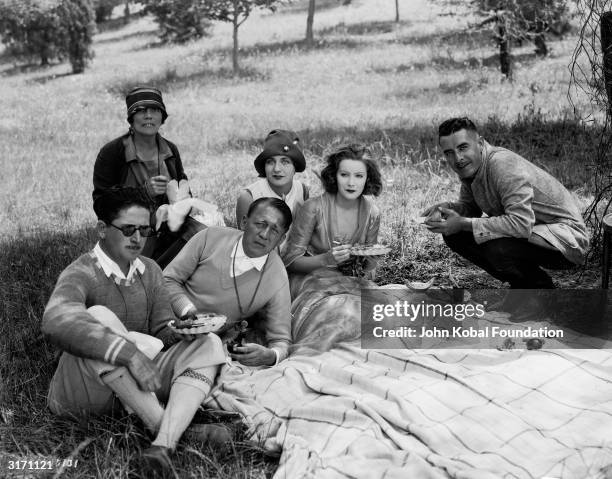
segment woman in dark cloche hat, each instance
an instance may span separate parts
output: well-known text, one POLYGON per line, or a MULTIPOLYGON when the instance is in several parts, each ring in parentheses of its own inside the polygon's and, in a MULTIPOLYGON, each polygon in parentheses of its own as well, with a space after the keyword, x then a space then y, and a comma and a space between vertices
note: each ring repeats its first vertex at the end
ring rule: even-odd
MULTIPOLYGON (((133 89, 126 95, 127 119, 129 126, 129 132, 105 144, 99 152, 94 166, 93 183, 94 187, 93 194, 94 205, 103 193, 111 187, 122 186, 136 187, 149 199, 154 213, 160 206, 168 203, 167 188, 168 182, 172 180, 179 182, 187 179, 177 146, 159 135, 159 129, 168 117, 161 91, 151 86, 141 86, 133 89)), ((195 222, 185 222, 180 230, 175 233, 171 232, 164 222, 157 236, 148 238, 142 254, 155 260, 163 269, 180 250, 190 236, 203 227, 195 222)))
POLYGON ((309 198, 309 191, 306 185, 293 177, 297 173, 305 171, 306 162, 299 143, 299 139, 296 133, 292 131, 276 129, 270 132, 265 139, 263 151, 254 159, 254 166, 260 178, 242 189, 238 198, 236 208, 236 216, 237 224, 240 224, 247 211, 250 204, 255 200, 262 197, 274 197, 283 200, 289 207, 294 218, 300 206, 309 198))

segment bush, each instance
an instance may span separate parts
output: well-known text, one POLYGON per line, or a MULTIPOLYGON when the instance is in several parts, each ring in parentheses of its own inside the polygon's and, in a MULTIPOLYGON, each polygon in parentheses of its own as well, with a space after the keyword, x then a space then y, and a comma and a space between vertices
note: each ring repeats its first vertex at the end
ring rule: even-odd
POLYGON ((206 17, 207 8, 206 4, 207 0, 147 0, 146 5, 146 12, 154 15, 160 27, 160 37, 162 41, 182 43, 187 41, 205 36, 211 23, 206 17))
POLYGON ((111 16, 115 7, 123 3, 123 0, 94 0, 95 22, 100 23, 104 22, 110 19, 111 16))
POLYGON ((42 65, 48 64, 51 59, 69 59, 74 73, 82 73, 88 60, 93 56, 91 47, 95 26, 93 22, 94 16, 91 0, 0 0, 0 34, 8 52, 14 56, 29 59, 39 57, 42 65))

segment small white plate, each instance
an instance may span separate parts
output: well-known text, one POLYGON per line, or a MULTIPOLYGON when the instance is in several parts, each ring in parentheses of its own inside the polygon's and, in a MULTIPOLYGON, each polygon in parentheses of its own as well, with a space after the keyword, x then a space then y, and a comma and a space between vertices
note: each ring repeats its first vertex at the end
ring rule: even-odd
POLYGON ((227 320, 226 316, 213 313, 203 313, 196 315, 198 319, 198 323, 193 326, 185 328, 177 328, 173 319, 167 324, 173 331, 179 334, 206 334, 220 330, 225 324, 227 320))

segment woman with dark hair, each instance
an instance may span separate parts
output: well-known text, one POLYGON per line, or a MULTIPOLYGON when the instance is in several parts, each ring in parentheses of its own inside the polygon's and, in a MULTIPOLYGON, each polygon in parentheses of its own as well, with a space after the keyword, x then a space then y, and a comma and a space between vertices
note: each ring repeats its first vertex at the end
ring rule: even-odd
MULTIPOLYGON (((95 163, 93 177, 93 194, 94 206, 105 191, 114 186, 126 186, 138 188, 150 201, 154 212, 161 206, 169 203, 167 192, 168 183, 172 180, 179 182, 187 179, 177 146, 159 134, 159 129, 168 117, 160 89, 148 86, 133 88, 126 96, 127 120, 130 126, 128 132, 104 145, 99 152, 95 163)), ((163 268, 169 263, 191 236, 205 227, 198 222, 186 220, 178 232, 172 233, 164 223, 157 235, 147 239, 142 255, 153 259, 163 268)))
MULTIPOLYGON (((350 260, 349 249, 356 244, 375 244, 377 240, 380 218, 380 211, 367 195, 378 196, 383 188, 380 172, 368 149, 360 145, 349 145, 339 149, 327 157, 327 164, 321 173, 321 179, 326 192, 320 196, 306 201, 298 213, 283 253, 283 257, 289 273, 308 274, 319 268, 339 268, 345 272, 350 260)), ((365 265, 366 271, 373 269, 376 261, 368 261, 365 265)))
POLYGON ((321 196, 307 200, 298 213, 282 253, 283 260, 290 275, 293 321, 292 325, 294 342, 299 342, 302 347, 306 344, 315 349, 329 349, 332 343, 359 337, 360 325, 360 288, 374 285, 364 277, 370 276, 378 260, 376 256, 356 256, 351 254, 351 248, 356 245, 372 245, 377 243, 381 212, 368 195, 378 196, 382 190, 381 174, 368 149, 361 145, 349 145, 338 149, 327 157, 327 164, 320 174, 325 191, 321 196))

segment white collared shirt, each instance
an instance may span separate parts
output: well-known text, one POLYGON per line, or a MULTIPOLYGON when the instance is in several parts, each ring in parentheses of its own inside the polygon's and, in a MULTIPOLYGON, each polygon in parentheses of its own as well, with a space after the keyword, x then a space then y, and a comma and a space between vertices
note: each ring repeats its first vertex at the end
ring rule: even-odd
POLYGON ((243 247, 243 243, 244 233, 238 241, 237 247, 232 248, 230 256, 232 259, 230 266, 230 276, 234 278, 234 270, 236 277, 245 273, 254 268, 259 271, 262 271, 268 257, 268 254, 258 257, 251 258, 245 254, 243 247))
POLYGON ((114 261, 103 251, 98 241, 93 250, 105 274, 109 277, 113 274, 119 278, 130 281, 137 270, 141 274, 143 274, 145 270, 145 264, 138 258, 131 262, 127 277, 122 271, 118 264, 114 261))

